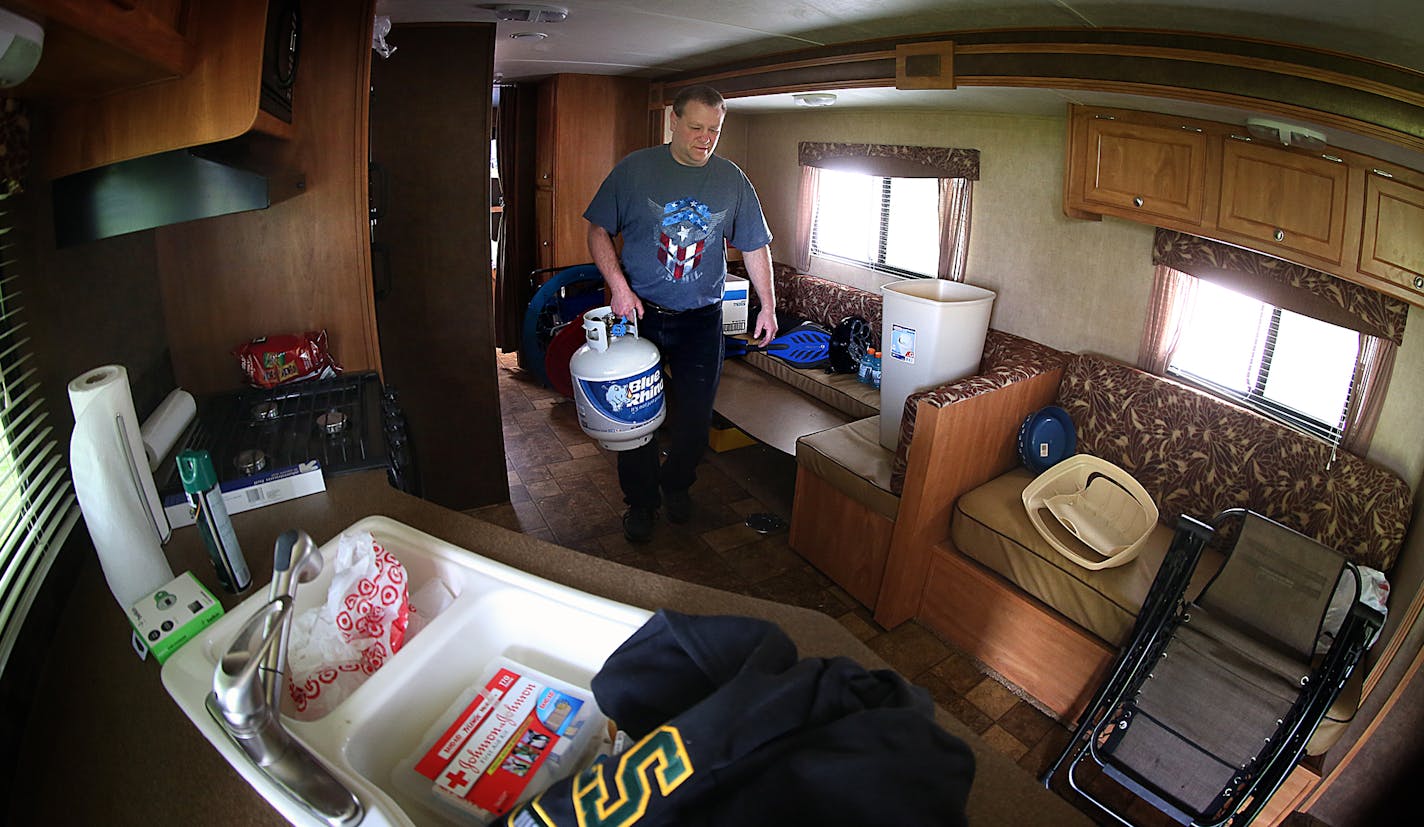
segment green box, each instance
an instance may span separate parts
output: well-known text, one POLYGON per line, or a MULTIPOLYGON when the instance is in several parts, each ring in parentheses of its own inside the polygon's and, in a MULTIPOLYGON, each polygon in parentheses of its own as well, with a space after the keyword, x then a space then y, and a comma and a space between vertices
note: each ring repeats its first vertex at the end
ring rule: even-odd
POLYGON ((185 643, 224 614, 223 607, 189 570, 133 605, 129 610, 129 620, 138 637, 161 665, 185 643))

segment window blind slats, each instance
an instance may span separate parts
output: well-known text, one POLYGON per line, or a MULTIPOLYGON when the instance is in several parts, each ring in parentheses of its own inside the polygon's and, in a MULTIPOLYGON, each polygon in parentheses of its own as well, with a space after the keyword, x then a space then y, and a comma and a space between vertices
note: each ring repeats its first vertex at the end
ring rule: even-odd
MULTIPOLYGON (((881 178, 842 171, 821 169, 811 227, 811 251, 814 255, 854 264, 875 271, 910 277, 933 277, 937 275, 943 217, 939 215, 939 180, 931 178, 881 178)), ((969 186, 969 181, 954 179, 954 186, 969 186)))
MULTIPOLYGON (((27 513, 26 499, 22 494, 19 499, 5 506, 7 515, 0 527, 0 568, 5 568, 15 549, 28 541, 28 531, 15 532, 15 528, 24 526, 26 521, 31 515, 27 513)), ((32 491, 41 487, 33 481, 39 480, 52 481, 65 477, 55 473, 64 470, 60 465, 63 458, 52 452, 53 442, 41 451, 26 477, 27 482, 23 487, 32 491)), ((0 574, 0 583, 3 583, 3 574, 0 574)))
POLYGON ((0 211, 0 400, 4 400, 0 412, 0 673, 4 670, 26 616, 61 547, 80 517, 66 459, 47 414, 28 335, 20 335, 25 328, 19 273, 24 248, 11 239, 8 212, 0 211))
POLYGON ((5 471, 0 477, 0 515, 7 513, 5 509, 18 508, 16 504, 23 501, 23 491, 25 481, 33 478, 33 473, 51 449, 53 443, 46 444, 42 441, 53 428, 46 427, 44 432, 23 446, 21 453, 15 454, 13 460, 5 462, 5 471))

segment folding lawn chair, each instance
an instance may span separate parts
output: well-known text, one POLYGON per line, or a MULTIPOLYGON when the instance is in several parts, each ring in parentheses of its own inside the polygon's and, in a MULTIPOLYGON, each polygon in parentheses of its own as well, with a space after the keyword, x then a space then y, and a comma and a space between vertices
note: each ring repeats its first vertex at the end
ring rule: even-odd
POLYGON ((1384 615, 1360 601, 1360 572, 1336 552, 1257 513, 1236 509, 1219 514, 1213 527, 1183 515, 1166 558, 1153 583, 1130 638, 1080 722, 1070 742, 1042 779, 1047 786, 1066 761, 1069 786, 1116 822, 1130 824, 1095 784, 1091 790, 1078 773, 1089 759, 1101 769, 1101 774, 1183 825, 1249 824, 1297 763, 1309 739, 1382 624, 1384 615), (1229 536, 1237 537, 1221 570, 1194 601, 1184 592, 1205 546, 1214 535, 1229 536), (1324 655, 1317 655, 1317 641, 1337 586, 1354 591, 1349 610, 1324 655))

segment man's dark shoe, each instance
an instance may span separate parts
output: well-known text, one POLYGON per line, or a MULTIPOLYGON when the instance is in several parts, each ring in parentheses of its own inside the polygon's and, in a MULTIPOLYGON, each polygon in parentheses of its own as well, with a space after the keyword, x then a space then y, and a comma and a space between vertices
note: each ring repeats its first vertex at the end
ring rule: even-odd
POLYGON ((664 504, 666 508, 668 518, 670 522, 680 524, 687 523, 691 517, 692 504, 688 490, 670 491, 664 493, 664 504))
POLYGON ((623 525, 625 537, 630 543, 646 543, 652 538, 656 513, 654 509, 643 506, 631 506, 623 517, 623 525))

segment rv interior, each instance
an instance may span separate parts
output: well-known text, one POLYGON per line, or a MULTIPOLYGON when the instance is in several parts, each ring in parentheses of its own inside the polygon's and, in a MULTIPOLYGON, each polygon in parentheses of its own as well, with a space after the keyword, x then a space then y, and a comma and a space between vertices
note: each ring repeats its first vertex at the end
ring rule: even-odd
MULTIPOLYGON (((652 611, 755 617, 781 628, 804 658, 847 657, 868 669, 891 669, 935 704, 925 718, 975 755, 973 777, 945 778, 925 802, 968 791, 943 823, 1242 823, 1349 827, 1414 811, 1424 723, 1424 444, 1413 430, 1424 397, 1424 15, 1417 0, 1093 0, 805 2, 338 0, 0 0, 0 175, 8 189, 0 222, 0 498, 5 530, 0 564, 0 698, 7 824, 485 824, 416 777, 416 758, 500 655, 586 690, 606 658, 652 611), (854 367, 728 350, 689 521, 658 514, 650 543, 625 536, 616 447, 587 425, 568 360, 584 341, 582 313, 609 301, 589 251, 584 211, 612 167, 631 152, 669 141, 679 92, 705 84, 726 98, 716 154, 736 164, 755 190, 770 230, 777 320, 838 336, 864 329, 854 367), (323 813, 309 778, 276 780, 212 687, 237 660, 287 659, 283 620, 262 628, 276 656, 238 650, 240 623, 288 590, 292 615, 339 602, 339 570, 302 589, 273 546, 289 528, 308 533, 331 569, 343 531, 367 527, 409 576, 410 635, 295 689, 271 724, 356 804, 357 816, 323 813), (171 653, 139 643, 139 616, 119 594, 143 560, 194 579, 222 609, 171 653), (1236 735, 1222 781, 1182 780, 1150 740, 1147 771, 1122 768, 1150 724, 1204 752, 1197 728, 1236 735), (92 460, 81 375, 122 365, 133 412, 119 414, 121 451, 92 460), (1222 615, 1229 689, 1266 686, 1279 711, 1239 712, 1177 654, 1222 615), (232 532, 220 533, 173 462, 185 446, 210 450, 232 532), (1285 582, 1308 639, 1287 669, 1288 633, 1225 603, 1263 601, 1285 582), (180 396, 197 401, 143 471, 124 429, 160 434, 180 396), (1115 667, 1140 661, 1172 683, 1173 710, 1115 667), (299 713, 345 671, 370 675, 311 718, 299 713), (1322 576, 1261 536, 1325 551, 1322 576), (252 587, 233 590, 217 546, 250 566, 252 587), (271 465, 243 465, 258 437, 271 465), (144 478, 169 507, 147 510, 144 478), (1223 561, 1264 560, 1253 575, 1223 561)), ((847 814, 882 794, 841 780, 847 814)), ((729 249, 729 280, 749 277, 739 251, 729 249)))

